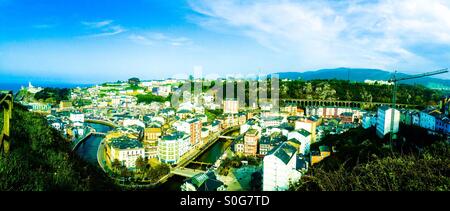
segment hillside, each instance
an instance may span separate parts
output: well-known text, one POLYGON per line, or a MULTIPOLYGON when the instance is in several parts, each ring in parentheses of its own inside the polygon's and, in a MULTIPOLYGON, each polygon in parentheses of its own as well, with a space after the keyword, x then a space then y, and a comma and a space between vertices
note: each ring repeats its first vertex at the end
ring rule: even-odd
MULTIPOLYGON (((387 80, 391 78, 392 73, 387 71, 377 69, 347 68, 337 68, 335 69, 323 69, 315 71, 299 72, 279 72, 277 73, 281 79, 300 79, 304 80, 323 79, 329 79, 348 80, 358 82, 362 82, 365 80, 387 80)), ((428 88, 450 89, 450 80, 427 77, 423 78, 415 79, 402 82, 402 83, 411 85, 418 84, 422 85, 428 88)), ((400 77, 408 76, 408 74, 398 73, 397 76, 400 77)))
MULTIPOLYGON (((293 80, 291 81, 282 81, 280 84, 280 98, 284 99, 288 98, 303 99, 332 100, 347 100, 371 102, 382 102, 387 103, 391 102, 392 92, 392 86, 383 85, 375 86, 363 83, 353 83, 343 80, 312 80, 308 81, 298 80, 293 80)), ((428 105, 436 105, 441 96, 443 95, 442 91, 428 89, 422 86, 415 86, 403 84, 398 87, 397 94, 397 103, 412 104, 424 107, 428 105)))
POLYGON ((341 135, 328 136, 323 141, 311 145, 311 150, 317 150, 320 145, 336 146, 336 152, 318 164, 310 168, 307 174, 303 176, 301 180, 291 185, 291 190, 306 191, 446 191, 450 190, 450 144, 436 136, 428 135, 425 129, 401 125, 398 141, 394 142, 392 150, 389 146, 389 138, 379 139, 375 134, 375 128, 367 130, 360 128, 353 129, 341 135))
POLYGON ((71 152, 69 143, 55 130, 47 125, 47 121, 41 116, 27 111, 19 105, 15 105, 11 122, 11 149, 10 153, 7 157, 2 156, 0 160, 0 190, 7 191, 42 191, 53 190, 76 191, 101 190, 113 190, 115 189, 110 180, 101 170, 90 165, 83 161, 75 154, 71 152))

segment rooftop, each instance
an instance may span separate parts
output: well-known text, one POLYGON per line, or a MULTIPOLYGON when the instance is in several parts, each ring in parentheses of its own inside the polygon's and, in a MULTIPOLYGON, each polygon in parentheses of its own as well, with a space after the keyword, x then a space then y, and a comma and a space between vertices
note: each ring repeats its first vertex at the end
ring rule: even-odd
POLYGON ((249 129, 246 134, 247 135, 256 136, 258 134, 258 130, 254 129, 249 129))
POLYGON ((214 172, 209 171, 207 172, 198 174, 186 180, 186 182, 190 183, 196 187, 197 191, 214 191, 224 184, 224 183, 218 180, 217 179, 214 173, 214 172))
POLYGON ((128 149, 141 148, 143 147, 142 143, 135 139, 132 139, 126 136, 122 136, 117 138, 113 138, 110 140, 110 144, 113 148, 122 149, 128 149))
POLYGON ((274 155, 278 158, 284 163, 287 164, 296 153, 297 151, 294 147, 290 145, 286 142, 283 143, 277 147, 276 147, 269 152, 268 155, 274 155))
POLYGON ((171 134, 167 135, 161 137, 161 140, 166 141, 175 141, 179 140, 185 136, 186 134, 186 133, 179 131, 175 132, 171 134))
POLYGON ((308 131, 304 129, 299 129, 297 132, 301 134, 302 136, 306 137, 310 136, 311 133, 308 131))
POLYGON ((190 119, 185 122, 188 122, 189 124, 198 122, 199 120, 196 118, 192 118, 194 119, 190 119))

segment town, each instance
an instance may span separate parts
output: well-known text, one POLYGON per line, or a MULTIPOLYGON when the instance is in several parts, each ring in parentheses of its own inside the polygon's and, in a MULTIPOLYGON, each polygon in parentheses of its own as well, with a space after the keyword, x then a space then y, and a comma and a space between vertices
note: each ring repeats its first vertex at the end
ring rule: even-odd
MULTIPOLYGON (((450 132, 450 98, 444 97, 438 105, 418 111, 413 105, 399 104, 394 109, 389 102, 381 103, 327 100, 287 99, 258 99, 254 104, 228 93, 217 101, 218 90, 206 89, 190 95, 181 102, 174 104, 173 97, 182 90, 183 84, 191 84, 189 80, 174 79, 142 81, 137 78, 130 78, 129 80, 97 85, 90 87, 69 89, 68 98, 59 101, 37 100, 28 96, 47 90, 40 87, 34 87, 31 83, 19 91, 18 101, 30 111, 44 115, 49 124, 70 141, 74 151, 101 169, 123 186, 152 188, 171 182, 171 178, 176 176, 184 178, 174 190, 193 191, 231 191, 248 190, 281 191, 288 190, 291 183, 297 181, 312 167, 339 150, 334 146, 321 145, 318 149, 311 149, 311 144, 319 144, 324 137, 335 134, 341 134, 353 128, 376 129, 376 135, 381 138, 398 132, 400 124, 417 126, 426 129, 429 133, 445 136, 450 132), (371 109, 364 109, 365 105, 370 105, 371 109)), ((367 81, 372 86, 382 85, 391 86, 388 82, 379 82, 367 81)))

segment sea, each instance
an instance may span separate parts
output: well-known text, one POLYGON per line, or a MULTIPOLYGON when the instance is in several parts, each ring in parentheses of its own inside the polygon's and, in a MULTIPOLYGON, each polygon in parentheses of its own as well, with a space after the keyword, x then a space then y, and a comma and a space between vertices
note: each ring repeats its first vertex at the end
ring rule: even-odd
MULTIPOLYGON (((31 84, 35 87, 40 87, 47 88, 45 87, 60 88, 67 88, 86 87, 90 87, 96 85, 94 84, 79 84, 75 83, 55 82, 37 82, 31 84)), ((12 93, 16 93, 21 89, 22 85, 24 87, 28 87, 28 82, 1 82, 0 80, 0 90, 9 90, 14 92, 12 93)))

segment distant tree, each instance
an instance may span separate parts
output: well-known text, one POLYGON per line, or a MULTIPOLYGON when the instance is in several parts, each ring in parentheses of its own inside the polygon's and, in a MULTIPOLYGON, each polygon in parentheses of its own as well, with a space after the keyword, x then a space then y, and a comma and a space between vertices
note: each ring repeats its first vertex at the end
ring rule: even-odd
POLYGON ((137 95, 137 101, 138 103, 142 103, 149 104, 153 102, 165 102, 169 100, 170 98, 170 96, 166 98, 164 97, 159 96, 148 93, 149 94, 141 95, 137 95))
POLYGON ((135 77, 128 79, 128 83, 133 86, 138 86, 140 82, 140 79, 136 77, 135 77))
POLYGON ((38 92, 34 95, 34 97, 36 100, 40 100, 46 102, 53 102, 58 103, 63 100, 67 100, 69 99, 70 89, 64 88, 62 89, 58 88, 44 88, 44 89, 38 92))

